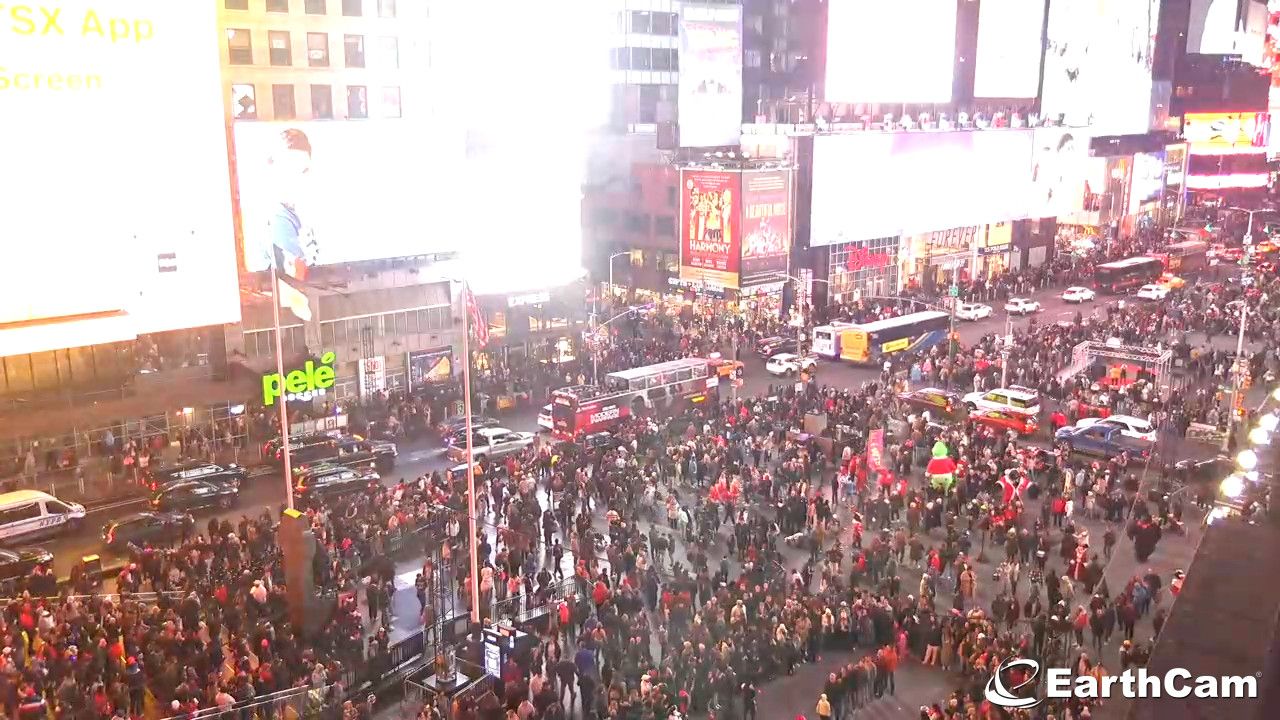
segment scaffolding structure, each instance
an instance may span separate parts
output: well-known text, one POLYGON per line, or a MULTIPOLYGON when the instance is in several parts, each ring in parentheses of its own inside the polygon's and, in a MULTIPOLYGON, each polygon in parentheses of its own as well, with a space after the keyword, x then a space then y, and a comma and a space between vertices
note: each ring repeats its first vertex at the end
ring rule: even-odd
POLYGON ((1138 365, 1152 375, 1154 385, 1163 398, 1167 396, 1170 388, 1169 377, 1173 354, 1171 350, 1119 344, 1118 342, 1085 341, 1076 345, 1072 354, 1072 362, 1059 375, 1060 379, 1069 378, 1087 370, 1099 361, 1131 363, 1138 365))

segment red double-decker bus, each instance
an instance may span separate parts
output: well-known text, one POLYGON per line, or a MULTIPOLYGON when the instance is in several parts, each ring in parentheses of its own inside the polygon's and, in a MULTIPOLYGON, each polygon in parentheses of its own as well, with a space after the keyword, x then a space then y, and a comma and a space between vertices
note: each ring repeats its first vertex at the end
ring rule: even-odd
POLYGON ((716 399, 721 375, 718 369, 721 363, 701 358, 686 358, 608 374, 601 385, 576 385, 553 391, 551 405, 553 433, 558 437, 569 439, 584 434, 609 430, 631 417, 644 414, 655 416, 671 415, 692 404, 697 404, 716 399))

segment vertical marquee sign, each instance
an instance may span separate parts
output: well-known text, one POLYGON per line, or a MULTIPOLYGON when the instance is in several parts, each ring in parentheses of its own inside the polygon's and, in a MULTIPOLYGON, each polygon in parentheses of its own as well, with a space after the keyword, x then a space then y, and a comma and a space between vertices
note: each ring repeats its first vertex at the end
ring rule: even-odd
POLYGON ((744 171, 741 182, 743 191, 740 284, 742 288, 783 281, 788 273, 792 233, 791 214, 791 175, 789 170, 744 171))
POLYGON ((681 243, 680 280, 733 289, 738 289, 741 254, 740 221, 741 189, 741 173, 734 171, 683 169, 681 173, 681 243))

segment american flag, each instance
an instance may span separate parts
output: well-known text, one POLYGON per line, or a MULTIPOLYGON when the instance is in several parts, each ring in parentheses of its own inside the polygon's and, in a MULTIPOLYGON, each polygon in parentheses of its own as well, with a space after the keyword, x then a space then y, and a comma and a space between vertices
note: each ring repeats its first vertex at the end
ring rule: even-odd
POLYGON ((472 336, 478 347, 483 348, 489 342, 489 326, 469 286, 464 286, 466 309, 469 315, 472 336))

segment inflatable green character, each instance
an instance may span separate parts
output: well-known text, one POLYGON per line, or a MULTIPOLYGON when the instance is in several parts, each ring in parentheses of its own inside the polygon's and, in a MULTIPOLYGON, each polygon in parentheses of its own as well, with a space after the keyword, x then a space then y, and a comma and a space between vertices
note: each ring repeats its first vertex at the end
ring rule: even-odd
POLYGON ((926 468, 926 473, 933 488, 944 493, 948 492, 953 488, 955 481, 956 464, 949 456, 949 449, 945 443, 940 440, 932 446, 932 457, 926 468))

